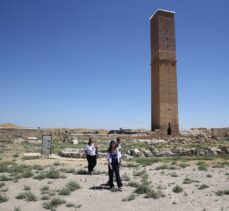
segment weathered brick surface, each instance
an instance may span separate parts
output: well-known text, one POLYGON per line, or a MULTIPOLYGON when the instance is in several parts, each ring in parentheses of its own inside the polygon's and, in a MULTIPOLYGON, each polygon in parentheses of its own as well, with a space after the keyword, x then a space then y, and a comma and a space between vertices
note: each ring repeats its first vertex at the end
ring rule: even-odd
POLYGON ((175 34, 174 13, 166 11, 158 10, 151 18, 151 96, 151 110, 152 120, 151 126, 152 130, 159 129, 165 132, 168 128, 169 122, 173 133, 179 132, 178 115, 177 83, 176 64, 176 49, 175 34))

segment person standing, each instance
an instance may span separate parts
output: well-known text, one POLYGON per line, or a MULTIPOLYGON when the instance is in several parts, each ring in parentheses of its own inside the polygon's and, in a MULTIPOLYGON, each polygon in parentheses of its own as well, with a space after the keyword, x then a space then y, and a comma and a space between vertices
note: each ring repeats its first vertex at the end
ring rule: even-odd
POLYGON ((117 151, 118 149, 121 154, 122 154, 122 149, 121 142, 121 138, 119 137, 118 136, 116 140, 117 144, 117 151))
POLYGON ((87 157, 88 165, 88 173, 91 174, 92 174, 93 170, 97 163, 97 155, 98 149, 97 145, 91 137, 88 142, 88 143, 85 148, 85 152, 87 157))
POLYGON ((110 188, 112 188, 114 187, 113 180, 113 173, 115 173, 116 180, 119 190, 121 190, 122 186, 123 186, 119 171, 120 161, 121 157, 121 153, 117 149, 117 142, 113 140, 110 143, 107 153, 108 166, 109 180, 109 184, 110 188))

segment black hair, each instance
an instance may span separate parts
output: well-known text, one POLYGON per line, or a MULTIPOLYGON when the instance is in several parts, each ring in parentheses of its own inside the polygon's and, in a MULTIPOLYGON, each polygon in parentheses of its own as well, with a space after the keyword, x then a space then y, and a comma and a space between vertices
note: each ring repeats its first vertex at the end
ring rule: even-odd
MULTIPOLYGON (((112 140, 110 143, 107 151, 110 152, 112 152, 112 144, 114 144, 112 140)), ((117 146, 117 145, 116 143, 115 146, 115 150, 117 146)))
POLYGON ((93 138, 89 138, 88 145, 90 145, 93 140, 93 138))

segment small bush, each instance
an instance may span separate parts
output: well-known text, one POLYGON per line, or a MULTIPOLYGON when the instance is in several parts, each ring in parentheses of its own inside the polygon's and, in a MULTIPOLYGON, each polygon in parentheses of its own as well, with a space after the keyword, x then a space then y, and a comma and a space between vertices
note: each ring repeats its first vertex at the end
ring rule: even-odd
POLYGON ((140 185, 140 183, 135 181, 132 181, 127 184, 127 185, 131 187, 136 187, 140 185))
POLYGON ((25 178, 29 178, 33 176, 32 170, 30 169, 26 170, 25 172, 23 172, 22 176, 25 178))
POLYGON ((31 187, 28 185, 24 185, 24 190, 31 190, 31 187))
POLYGON ((8 188, 6 187, 1 189, 0 188, 0 192, 7 192, 8 190, 8 188))
POLYGON ((179 193, 183 191, 183 188, 181 186, 177 185, 173 188, 172 192, 173 191, 175 193, 179 193))
POLYGON ((75 189, 79 189, 80 187, 80 186, 77 182, 73 181, 68 182, 65 186, 66 187, 64 187, 59 191, 59 195, 70 195, 71 192, 77 190, 75 189))
POLYGON ((7 181, 11 180, 11 178, 5 175, 0 175, 0 181, 7 181))
POLYGON ((145 198, 150 198, 157 199, 161 197, 161 191, 160 190, 154 191, 156 190, 151 190, 147 192, 145 196, 145 198))
POLYGON ((208 170, 208 166, 205 162, 201 161, 199 161, 198 163, 197 161, 198 169, 198 170, 203 171, 207 171, 208 170))
POLYGON ((38 180, 42 180, 46 178, 45 172, 40 172, 39 174, 33 177, 33 178, 38 180))
POLYGON ((49 186, 46 185, 44 186, 40 189, 41 193, 41 194, 45 194, 48 193, 49 189, 49 186))
POLYGON ((7 196, 1 193, 0 194, 0 203, 2 203, 8 201, 9 199, 7 196))
POLYGON ((162 165, 158 166, 157 165, 156 170, 162 170, 169 169, 168 165, 164 164, 162 165))
POLYGON ((67 187, 72 191, 75 191, 76 189, 80 189, 80 185, 75 181, 71 181, 67 183, 67 187))
POLYGON ((53 165, 54 166, 60 166, 61 165, 60 162, 56 161, 58 162, 54 162, 53 165))
POLYGON ((71 203, 68 203, 64 206, 69 207, 75 207, 75 204, 71 203))
POLYGON ((122 180, 125 181, 130 181, 130 177, 125 173, 122 177, 122 180))
POLYGON ((43 167, 39 165, 36 164, 31 167, 35 170, 41 171, 42 169, 43 171, 43 167))
POLYGON ((225 194, 225 195, 229 195, 229 190, 224 190, 222 191, 217 191, 216 194, 217 196, 221 196, 225 194))
POLYGON ((16 196, 16 199, 25 199, 27 201, 37 201, 37 197, 30 191, 27 191, 23 192, 18 194, 20 195, 16 196))
POLYGON ((14 211, 21 211, 21 208, 20 207, 16 207, 15 206, 14 211))
POLYGON ((190 165, 186 163, 181 163, 178 165, 182 168, 185 168, 190 165))
POLYGON ((209 186, 205 184, 202 184, 198 189, 202 190, 203 189, 209 188, 209 186))
POLYGON ((63 188, 59 190, 59 195, 70 195, 71 192, 69 188, 67 187, 63 187, 63 188))
POLYGON ((150 189, 148 185, 141 184, 137 186, 135 190, 135 193, 140 194, 145 194, 150 191, 150 189))
POLYGON ((141 176, 147 173, 146 172, 145 170, 142 171, 138 171, 133 173, 133 176, 141 176))
POLYGON ((59 206, 65 203, 65 200, 55 197, 56 198, 51 199, 50 201, 46 202, 43 203, 43 207, 46 209, 53 210, 59 206))
POLYGON ((131 201, 135 199, 136 197, 136 195, 132 193, 133 194, 131 194, 125 198, 121 200, 124 201, 131 201))
POLYGON ((193 180, 189 178, 185 177, 187 178, 184 178, 183 184, 190 184, 196 182, 198 183, 200 181, 194 180, 193 180))
POLYGON ((47 195, 43 195, 41 198, 41 200, 49 200, 49 196, 47 195))
POLYGON ((5 184, 5 183, 1 182, 0 184, 0 188, 1 188, 6 185, 5 184))
POLYGON ((65 173, 70 173, 75 174, 76 172, 77 171, 73 168, 65 168, 67 169, 64 168, 60 170, 65 173))
POLYGON ((178 177, 177 173, 175 172, 173 172, 169 175, 172 177, 178 177))
POLYGON ((46 178, 55 179, 60 177, 60 173, 59 170, 57 170, 53 168, 49 169, 45 174, 46 178))
POLYGON ((208 166, 206 165, 200 165, 198 168, 198 170, 203 171, 207 171, 208 170, 208 166))
POLYGON ((7 163, 0 163, 0 173, 5 173, 6 171, 7 173, 8 167, 7 163))

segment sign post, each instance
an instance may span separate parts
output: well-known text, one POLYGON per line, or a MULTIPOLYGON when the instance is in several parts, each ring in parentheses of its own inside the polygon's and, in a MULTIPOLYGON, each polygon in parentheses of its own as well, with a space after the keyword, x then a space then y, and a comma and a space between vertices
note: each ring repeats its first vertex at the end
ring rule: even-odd
POLYGON ((52 140, 52 135, 42 135, 42 146, 41 153, 44 154, 49 155, 51 154, 52 140))

